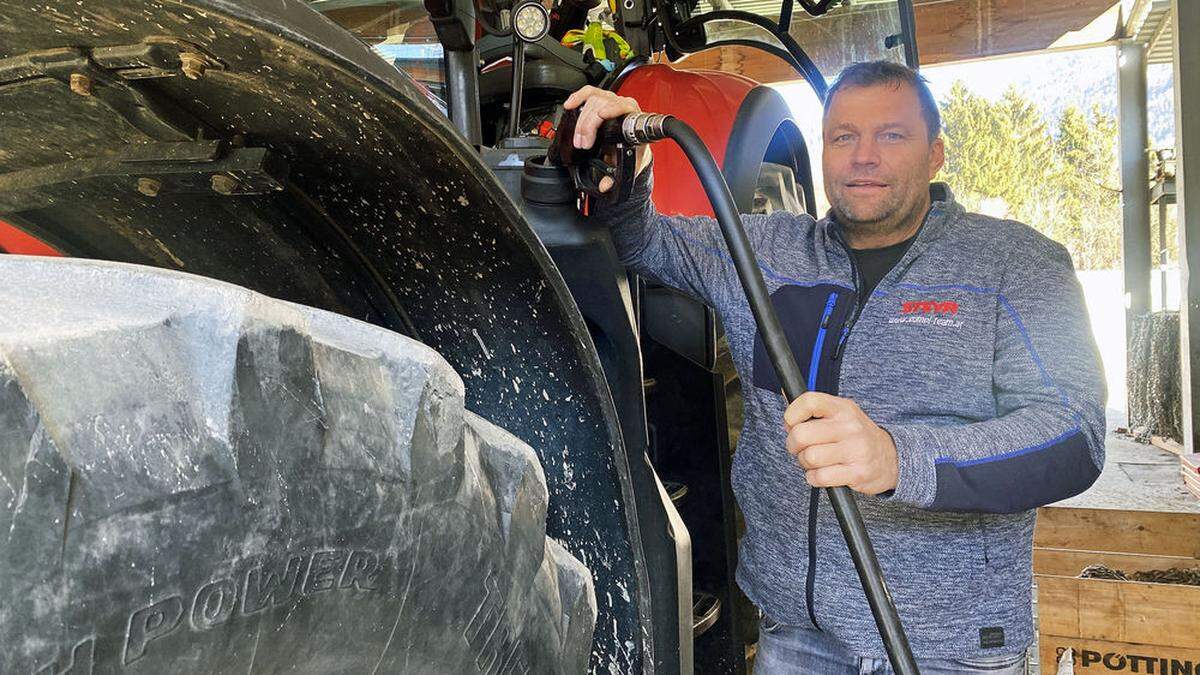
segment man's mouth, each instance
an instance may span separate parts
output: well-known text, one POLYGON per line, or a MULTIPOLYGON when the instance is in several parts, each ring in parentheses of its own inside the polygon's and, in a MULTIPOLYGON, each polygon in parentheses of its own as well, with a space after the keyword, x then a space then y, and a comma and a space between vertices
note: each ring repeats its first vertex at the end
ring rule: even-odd
POLYGON ((846 182, 845 187, 852 189, 876 189, 888 187, 888 184, 880 181, 868 179, 858 179, 846 182))

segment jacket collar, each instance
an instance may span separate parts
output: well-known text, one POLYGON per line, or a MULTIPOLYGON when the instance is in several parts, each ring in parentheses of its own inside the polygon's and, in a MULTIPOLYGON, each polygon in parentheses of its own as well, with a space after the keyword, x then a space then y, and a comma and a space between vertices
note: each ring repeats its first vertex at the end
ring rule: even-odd
POLYGON ((934 241, 943 235, 962 212, 962 208, 955 199, 951 189, 946 183, 940 182, 930 183, 931 204, 930 209, 909 250, 896 267, 902 269, 918 256, 934 241))
MULTIPOLYGON (((949 186, 941 182, 930 183, 931 206, 912 243, 894 267, 880 280, 878 288, 896 282, 931 243, 942 236, 963 211, 962 207, 957 203, 949 186)), ((850 250, 842 235, 842 225, 836 220, 831 209, 826 217, 821 220, 827 233, 841 245, 835 247, 843 255, 850 257, 850 250)))

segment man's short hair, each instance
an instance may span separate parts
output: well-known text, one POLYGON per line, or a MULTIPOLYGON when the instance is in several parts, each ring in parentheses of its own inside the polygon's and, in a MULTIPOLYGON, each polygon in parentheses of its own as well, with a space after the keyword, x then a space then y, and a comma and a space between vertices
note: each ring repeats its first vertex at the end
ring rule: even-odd
POLYGON ((921 107, 922 116, 926 124, 930 142, 937 138, 941 129, 941 119, 936 100, 929 88, 927 80, 917 72, 905 65, 890 61, 878 60, 853 63, 845 67, 827 91, 824 102, 824 112, 827 114, 834 96, 843 89, 850 87, 867 87, 881 84, 906 85, 912 87, 917 94, 921 107))

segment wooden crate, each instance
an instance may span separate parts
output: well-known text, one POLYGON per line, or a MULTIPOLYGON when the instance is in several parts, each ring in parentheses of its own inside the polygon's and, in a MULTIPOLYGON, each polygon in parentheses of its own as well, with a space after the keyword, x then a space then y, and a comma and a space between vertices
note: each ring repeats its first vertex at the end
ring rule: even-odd
POLYGON ((1088 565, 1101 564, 1128 572, 1180 568, 1200 568, 1200 514, 1050 507, 1040 510, 1035 536, 1034 569, 1038 600, 1039 656, 1042 675, 1054 675, 1057 671, 1057 656, 1070 647, 1075 653, 1074 673, 1139 673, 1200 675, 1200 586, 1191 586, 1077 578, 1088 565))
POLYGON ((1199 499, 1200 499, 1200 476, 1191 473, 1181 472, 1185 488, 1199 499))
POLYGON ((1193 454, 1183 454, 1180 458, 1180 469, 1184 482, 1186 488, 1200 499, 1200 453, 1193 454))
POLYGON ((1200 475, 1200 453, 1194 453, 1190 454, 1180 454, 1181 470, 1196 475, 1200 475))

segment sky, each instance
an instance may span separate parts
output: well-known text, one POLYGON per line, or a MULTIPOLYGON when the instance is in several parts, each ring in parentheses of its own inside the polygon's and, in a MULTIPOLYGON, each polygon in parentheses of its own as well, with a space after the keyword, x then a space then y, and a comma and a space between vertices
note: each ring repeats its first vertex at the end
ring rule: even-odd
POLYGON ((974 94, 997 100, 1009 86, 1021 87, 1032 82, 1056 80, 1058 85, 1069 90, 1081 91, 1099 79, 1115 87, 1116 80, 1114 47, 1103 47, 1078 51, 1037 54, 925 67, 921 72, 929 81, 931 91, 940 100, 945 97, 956 80, 966 81, 974 94))

